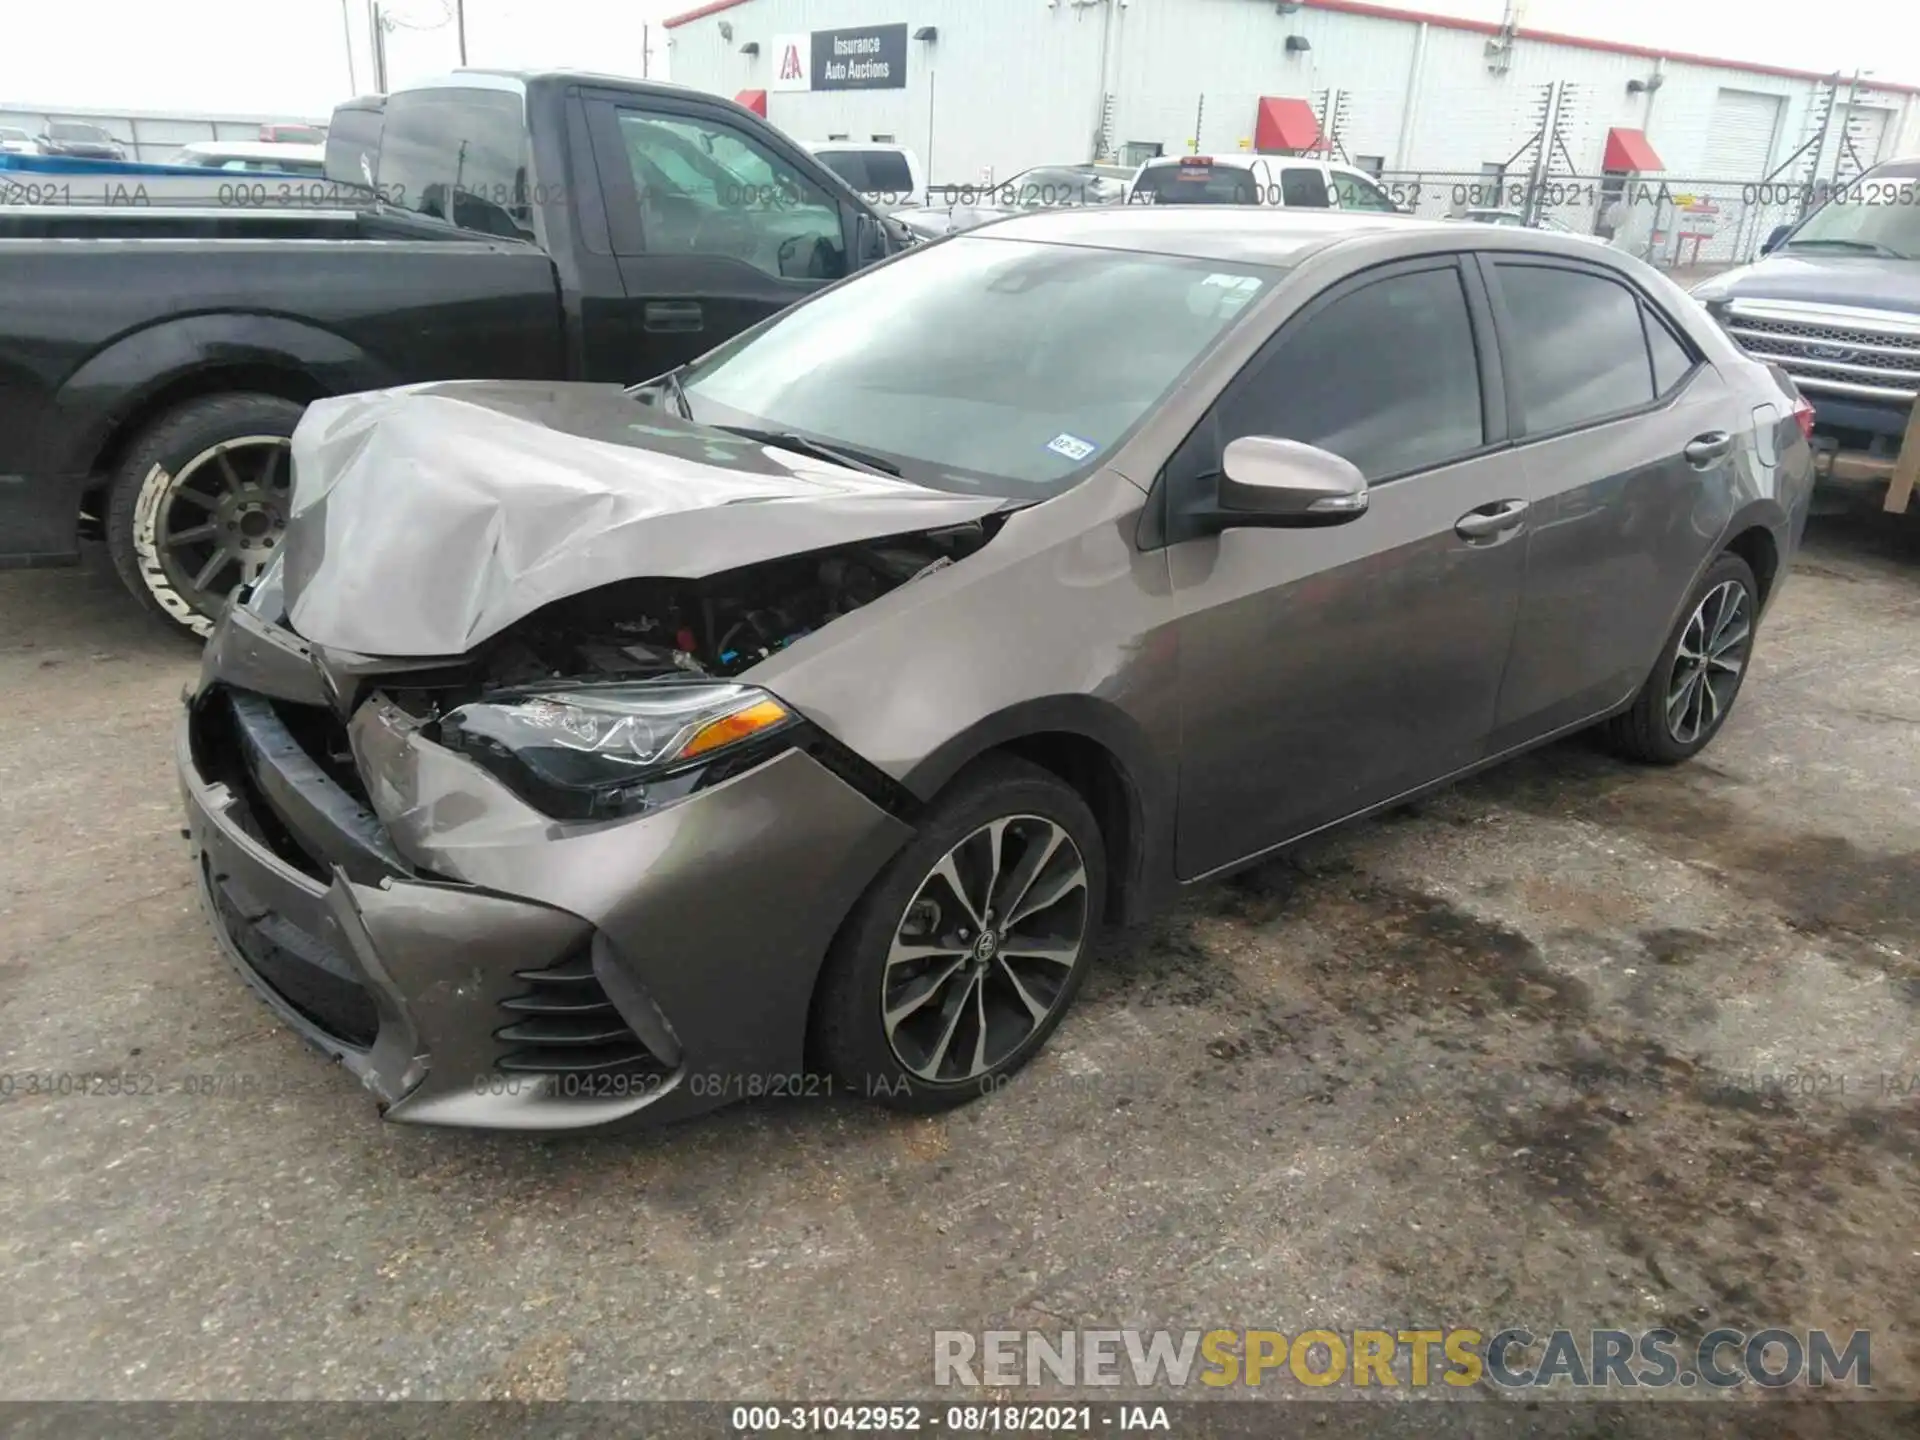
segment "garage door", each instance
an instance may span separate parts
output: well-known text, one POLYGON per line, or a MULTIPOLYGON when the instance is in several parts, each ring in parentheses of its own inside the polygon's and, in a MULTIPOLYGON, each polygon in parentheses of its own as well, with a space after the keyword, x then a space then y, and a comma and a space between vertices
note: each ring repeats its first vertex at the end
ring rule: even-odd
POLYGON ((1768 171, 1781 105, 1781 96, 1723 88, 1717 94, 1701 178, 1708 179, 1749 182, 1764 178, 1768 171))

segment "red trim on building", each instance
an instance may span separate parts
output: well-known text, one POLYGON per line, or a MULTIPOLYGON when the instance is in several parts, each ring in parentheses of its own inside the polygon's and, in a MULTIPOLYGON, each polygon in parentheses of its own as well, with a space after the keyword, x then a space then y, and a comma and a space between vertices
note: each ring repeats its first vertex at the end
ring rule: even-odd
MULTIPOLYGON (((1833 78, 1832 74, 1674 51, 1522 27, 1515 32, 1516 38, 1589 50, 1671 61, 1821 83, 1833 78)), ((1437 14, 1361 0, 1305 0, 1316 9, 1490 35, 1500 34, 1498 23, 1437 14)), ((712 0, 706 4, 662 22, 669 29, 748 3, 746 0, 712 0)), ((1920 86, 1876 81, 1861 93, 1920 94, 1920 86)))
POLYGON ((1299 98, 1262 96, 1258 101, 1254 143, 1255 149, 1262 153, 1274 151, 1309 152, 1320 144, 1321 134, 1316 115, 1308 102, 1299 98))
POLYGON ((767 91, 763 89, 752 89, 738 92, 734 98, 735 103, 748 109, 762 118, 766 118, 768 113, 767 91))
MULTIPOLYGON (((1832 74, 1702 55, 1521 27, 1515 31, 1516 38, 1582 49, 1685 63, 1822 83, 1833 78, 1832 74)), ((1496 23, 1430 13, 1393 6, 1369 3, 1365 0, 1305 0, 1312 8, 1488 35, 1499 35, 1501 27, 1496 23)), ((1871 93, 1920 94, 1920 86, 1876 81, 1862 89, 1863 98, 1871 93)))
POLYGON ((745 4, 748 0, 709 0, 711 2, 689 11, 669 18, 663 22, 663 28, 671 29, 714 14, 745 4))
POLYGON ((1664 165, 1642 130, 1623 127, 1609 128, 1606 140, 1602 164, 1603 170, 1642 173, 1656 173, 1664 171, 1664 165))

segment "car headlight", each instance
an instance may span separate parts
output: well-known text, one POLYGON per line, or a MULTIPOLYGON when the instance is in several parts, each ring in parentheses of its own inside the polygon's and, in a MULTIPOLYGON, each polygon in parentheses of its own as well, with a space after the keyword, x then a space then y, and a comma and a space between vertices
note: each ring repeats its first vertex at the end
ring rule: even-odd
POLYGON ((760 754, 799 724, 799 717, 765 691, 741 684, 673 681, 585 686, 577 689, 516 692, 471 702, 448 713, 437 722, 439 743, 474 760, 543 812, 561 819, 596 820, 636 814, 692 792, 717 762, 760 754))

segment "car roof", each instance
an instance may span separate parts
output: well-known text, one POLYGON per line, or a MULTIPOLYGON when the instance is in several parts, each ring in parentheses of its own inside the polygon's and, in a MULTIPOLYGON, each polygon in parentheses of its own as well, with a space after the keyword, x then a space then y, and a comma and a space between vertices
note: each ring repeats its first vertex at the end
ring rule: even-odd
POLYGON ((1401 234, 1423 229, 1458 243, 1458 228, 1385 213, 1219 205, 1122 206, 1043 209, 966 232, 971 235, 1173 255, 1235 263, 1290 264, 1306 253, 1334 242, 1383 231, 1401 234))
POLYGON ((1166 255, 1228 263, 1276 266, 1294 266, 1316 251, 1343 242, 1382 242, 1382 248, 1399 253, 1421 250, 1397 242, 1431 240, 1433 250, 1510 249, 1591 261, 1596 247, 1591 239, 1575 233, 1480 225, 1469 242, 1459 222, 1377 212, 1230 205, 1118 206, 1047 209, 993 221, 954 237, 1017 240, 1166 255))

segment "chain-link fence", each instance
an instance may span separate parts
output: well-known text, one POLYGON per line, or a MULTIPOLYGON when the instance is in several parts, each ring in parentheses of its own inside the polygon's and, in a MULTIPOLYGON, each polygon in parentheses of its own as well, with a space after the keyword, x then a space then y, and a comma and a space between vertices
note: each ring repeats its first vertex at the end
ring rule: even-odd
POLYGON ((1388 172, 1379 177, 1381 185, 1400 206, 1424 217, 1479 218, 1596 236, 1663 269, 1736 264, 1752 260, 1775 228, 1792 223, 1825 196, 1792 183, 1560 174, 1535 180, 1484 173, 1388 172))

